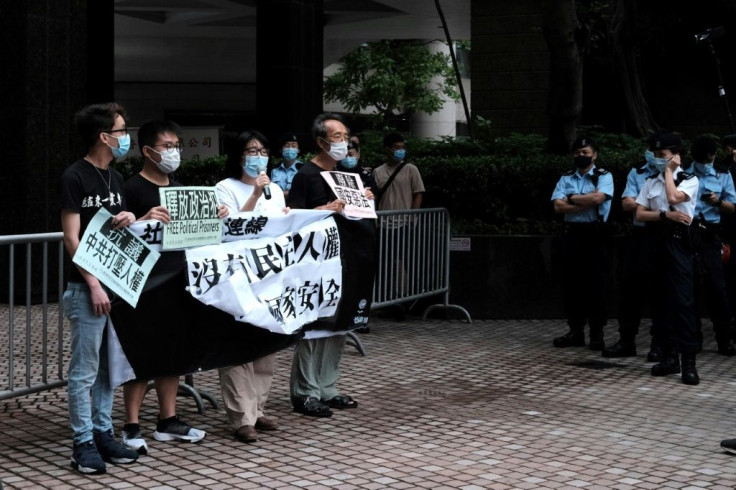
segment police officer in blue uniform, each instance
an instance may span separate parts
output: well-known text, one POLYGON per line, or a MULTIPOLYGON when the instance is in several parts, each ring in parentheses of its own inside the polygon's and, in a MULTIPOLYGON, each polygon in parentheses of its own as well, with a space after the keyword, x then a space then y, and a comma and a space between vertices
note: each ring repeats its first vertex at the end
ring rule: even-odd
MULTIPOLYGON (((722 172, 713 168, 718 143, 712 137, 700 136, 693 141, 691 152, 693 162, 686 171, 694 174, 699 180, 699 186, 693 223, 691 228, 695 252, 696 298, 701 299, 703 295, 697 293, 702 289, 717 341, 719 354, 732 356, 736 354, 733 342, 733 335, 731 323, 731 313, 725 281, 722 259, 721 216, 735 212, 736 194, 732 177, 728 172, 722 172)), ((701 328, 700 314, 698 316, 698 328, 701 328)))
POLYGON ((645 244, 651 251, 652 268, 648 282, 654 305, 653 318, 654 336, 663 348, 662 361, 651 367, 652 376, 665 376, 682 372, 682 383, 696 386, 700 380, 696 367, 696 358, 701 342, 697 325, 694 295, 694 267, 693 250, 690 230, 698 194, 698 178, 682 170, 679 152, 681 144, 680 137, 669 131, 661 131, 650 141, 650 149, 655 155, 654 165, 659 171, 658 175, 646 181, 637 199, 636 219, 647 224, 645 244))
MULTIPOLYGON (((649 250, 644 244, 646 232, 645 224, 634 217, 632 227, 626 239, 622 278, 620 290, 620 300, 618 317, 620 338, 616 343, 603 349, 602 356, 611 358, 636 356, 636 347, 635 340, 639 330, 644 302, 649 295, 646 286, 646 276, 643 272, 647 269, 649 262, 649 250)), ((647 148, 644 155, 644 159, 633 167, 628 174, 625 188, 622 194, 622 211, 634 213, 637 206, 635 200, 648 178, 655 177, 660 173, 654 165, 654 153, 647 148)), ((661 351, 653 339, 647 359, 650 362, 659 362, 661 358, 661 351)))
POLYGON ((585 346, 584 326, 589 325, 589 346, 591 350, 601 350, 605 347, 603 339, 603 329, 607 321, 606 301, 607 245, 605 225, 609 215, 614 188, 612 175, 607 171, 596 166, 597 148, 591 139, 583 138, 575 141, 571 147, 576 168, 562 175, 557 184, 551 197, 555 212, 564 215, 564 231, 562 239, 563 265, 563 287, 564 307, 569 329, 568 333, 553 340, 554 347, 585 346))

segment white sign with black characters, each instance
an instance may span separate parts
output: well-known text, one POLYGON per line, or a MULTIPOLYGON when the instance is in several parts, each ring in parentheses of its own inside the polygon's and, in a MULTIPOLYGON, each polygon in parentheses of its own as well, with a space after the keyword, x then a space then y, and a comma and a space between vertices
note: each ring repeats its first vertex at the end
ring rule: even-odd
POLYGON ((345 202, 345 206, 342 214, 349 218, 359 219, 362 218, 377 218, 375 211, 374 201, 366 198, 362 181, 359 174, 335 171, 323 171, 321 174, 337 197, 345 202))
POLYGON ((113 215, 102 207, 89 222, 72 261, 94 276, 103 284, 133 307, 135 307, 150 272, 160 255, 157 251, 153 250, 133 232, 127 228, 116 229, 112 227, 113 215))

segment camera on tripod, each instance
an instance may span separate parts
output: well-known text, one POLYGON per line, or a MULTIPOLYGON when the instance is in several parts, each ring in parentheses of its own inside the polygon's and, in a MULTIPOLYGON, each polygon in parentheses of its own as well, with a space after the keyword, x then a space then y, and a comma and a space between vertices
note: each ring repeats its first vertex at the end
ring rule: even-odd
POLYGON ((706 30, 699 34, 694 35, 696 43, 712 42, 713 40, 725 35, 725 30, 723 26, 717 27, 706 29, 706 30))

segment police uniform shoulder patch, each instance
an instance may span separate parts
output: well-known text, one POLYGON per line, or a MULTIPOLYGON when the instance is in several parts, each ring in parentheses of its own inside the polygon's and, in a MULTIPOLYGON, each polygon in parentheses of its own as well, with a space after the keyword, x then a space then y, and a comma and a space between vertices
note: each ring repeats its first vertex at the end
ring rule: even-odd
POLYGON ((633 167, 639 175, 640 174, 645 173, 647 170, 647 162, 648 161, 644 160, 642 161, 637 163, 633 165, 633 167))
POLYGON ((605 175, 610 173, 609 171, 599 167, 597 167, 594 169, 594 173, 598 175, 605 175))
POLYGON ((688 180, 694 177, 695 177, 694 173, 686 172, 687 171, 683 171, 681 172, 682 178, 682 180, 688 180))
POLYGON ((562 174, 564 176, 569 176, 573 175, 576 171, 576 169, 572 169, 567 171, 562 174))

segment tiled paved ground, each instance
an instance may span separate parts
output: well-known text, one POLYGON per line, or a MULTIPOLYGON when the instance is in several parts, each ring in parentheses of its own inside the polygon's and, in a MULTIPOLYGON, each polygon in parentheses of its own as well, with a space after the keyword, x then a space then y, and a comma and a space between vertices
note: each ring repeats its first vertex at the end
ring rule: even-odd
MULTIPOLYGON (((736 459, 718 449, 724 436, 736 437, 736 359, 715 355, 711 332, 699 361, 702 383, 694 388, 681 384, 678 377, 652 378, 644 361, 646 340, 642 335, 639 357, 604 364, 605 360, 584 348, 562 350, 551 347, 551 339, 565 330, 561 321, 477 321, 471 325, 456 321, 422 321, 414 319, 397 324, 377 319, 370 334, 362 335, 369 355, 361 358, 352 348, 345 356, 340 387, 361 402, 357 410, 338 412, 330 419, 311 419, 292 413, 286 397, 291 352, 280 352, 269 408, 283 424, 277 432, 265 434, 258 444, 244 445, 233 440, 222 409, 198 414, 192 401, 180 398, 180 413, 187 421, 208 431, 207 438, 197 445, 150 441, 151 453, 134 465, 110 466, 107 475, 84 477, 69 468, 69 432, 66 416, 66 396, 64 388, 0 402, 0 479, 6 488, 281 488, 342 488, 347 489, 408 488, 521 489, 552 488, 687 488, 730 489, 736 487, 736 459)), ((156 417, 155 396, 149 393, 141 416, 149 437, 156 417)), ((197 386, 218 394, 216 373, 196 375, 197 386)), ((122 424, 121 398, 117 396, 114 415, 117 430, 122 424)), ((615 338, 612 327, 606 340, 615 338)), ((7 356, 4 341, 1 356, 7 356)))

